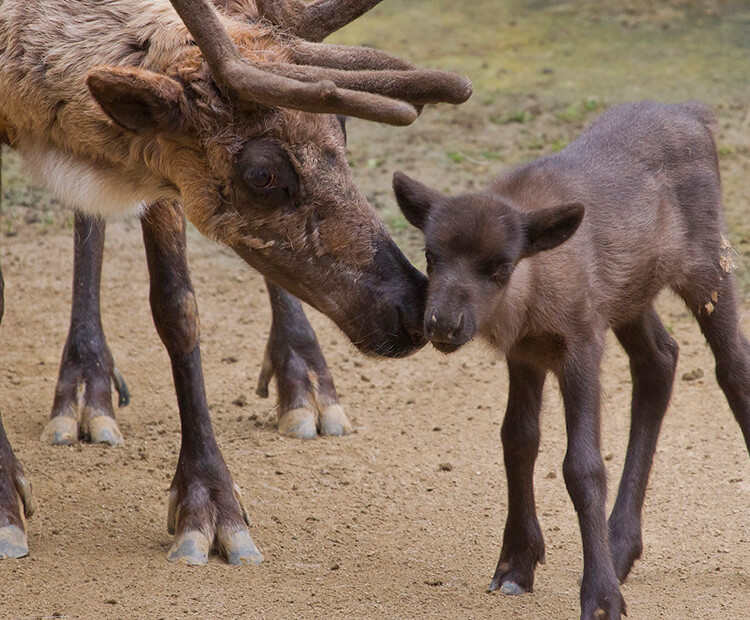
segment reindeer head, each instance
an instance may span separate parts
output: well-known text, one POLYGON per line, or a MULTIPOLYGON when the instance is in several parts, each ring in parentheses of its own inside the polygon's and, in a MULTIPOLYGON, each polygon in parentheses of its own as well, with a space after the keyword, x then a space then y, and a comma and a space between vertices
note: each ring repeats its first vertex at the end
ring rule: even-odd
MULTIPOLYGON (((412 123, 422 105, 439 101, 460 102, 469 97, 472 85, 464 78, 435 71, 424 71, 376 50, 317 44, 294 35, 252 15, 241 19, 221 18, 207 3, 173 1, 198 45, 184 32, 184 41, 159 58, 153 57, 135 67, 97 67, 88 74, 88 86, 95 99, 114 122, 138 136, 145 158, 179 191, 188 219, 203 233, 227 245, 268 278, 330 316, 361 350, 394 357, 411 353, 424 342, 421 328, 426 280, 402 255, 353 181, 346 159, 343 114, 397 125, 412 123)), ((294 5, 298 31, 305 24, 303 5, 294 5)), ((317 39, 322 33, 319 13, 313 22, 317 39)))
POLYGON ((490 192, 448 197, 400 173, 394 174, 394 188, 399 205, 407 220, 424 232, 429 286, 424 323, 425 335, 439 351, 450 353, 470 341, 491 319, 498 300, 506 293, 519 261, 560 245, 576 231, 584 215, 584 207, 578 203, 528 211, 517 210, 510 202, 490 192))

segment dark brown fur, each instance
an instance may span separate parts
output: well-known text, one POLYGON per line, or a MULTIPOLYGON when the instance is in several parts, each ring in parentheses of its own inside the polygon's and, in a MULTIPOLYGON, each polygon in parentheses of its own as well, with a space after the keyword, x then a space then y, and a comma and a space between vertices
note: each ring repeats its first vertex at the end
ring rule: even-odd
POLYGON ((405 216, 425 233, 430 281, 424 332, 437 348, 450 353, 479 334, 507 357, 511 390, 502 434, 508 480, 509 508, 502 551, 491 587, 511 594, 532 590, 535 564, 544 559, 544 544, 534 508, 533 467, 539 444, 538 419, 545 373, 550 370, 557 376, 564 400, 569 445, 563 466, 565 481, 578 514, 583 542, 584 566, 581 590, 582 619, 619 619, 626 609, 616 582, 624 580, 642 549, 640 519, 647 482, 661 422, 670 397, 678 348, 653 311, 653 298, 666 286, 678 293, 695 315, 715 356, 718 380, 750 446, 750 346, 740 330, 731 271, 731 250, 722 235, 721 187, 710 112, 698 104, 665 105, 644 103, 619 106, 608 111, 562 152, 513 169, 497 178, 485 192, 449 198, 398 174, 393 185, 405 216), (632 426, 625 467, 615 507, 607 525, 605 514, 606 476, 599 449, 600 369, 606 330, 612 328, 630 358, 633 381, 632 426))

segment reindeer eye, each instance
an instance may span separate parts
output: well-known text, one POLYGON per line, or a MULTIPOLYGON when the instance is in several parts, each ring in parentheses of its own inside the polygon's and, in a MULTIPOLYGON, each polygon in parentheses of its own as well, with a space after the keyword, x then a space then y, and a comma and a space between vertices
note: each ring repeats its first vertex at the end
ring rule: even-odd
POLYGON ((250 187, 256 189, 269 189, 278 185, 277 177, 270 170, 263 168, 259 168, 246 171, 245 176, 245 180, 250 187))

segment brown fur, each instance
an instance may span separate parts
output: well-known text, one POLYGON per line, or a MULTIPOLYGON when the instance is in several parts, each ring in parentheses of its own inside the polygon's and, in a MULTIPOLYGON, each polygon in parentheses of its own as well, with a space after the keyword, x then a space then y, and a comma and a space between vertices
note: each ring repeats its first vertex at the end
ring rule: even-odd
POLYGON ((717 378, 750 446, 750 346, 740 330, 727 254, 729 246, 722 236, 721 187, 710 112, 698 104, 666 105, 643 103, 619 106, 608 111, 562 152, 507 171, 484 192, 450 198, 398 174, 393 181, 398 200, 407 218, 425 232, 430 280, 424 325, 427 338, 441 351, 452 352, 478 334, 508 358, 510 391, 503 436, 509 495, 509 511, 502 551, 491 587, 511 594, 532 590, 535 564, 544 559, 544 544, 534 510, 533 467, 539 444, 538 419, 545 373, 551 369, 558 378, 566 410, 568 449, 563 466, 565 480, 579 518, 583 542, 582 618, 620 618, 625 609, 616 581, 624 580, 642 549, 640 519, 647 481, 660 426, 669 399, 678 349, 651 306, 656 295, 667 285, 682 296, 697 318, 717 360, 717 378), (608 526, 605 518, 606 476, 599 450, 599 371, 607 328, 612 328, 630 357, 633 380, 632 428, 623 480, 608 526))
MULTIPOLYGON (((91 0, 76 2, 7 0, 0 21, 0 120, 13 146, 24 156, 33 172, 62 199, 85 212, 104 215, 132 210, 138 202, 181 199, 189 220, 204 234, 235 249, 243 258, 273 280, 330 316, 362 349, 389 354, 409 353, 419 343, 402 335, 416 332, 423 280, 403 259, 372 209, 354 183, 347 164, 343 131, 334 115, 235 104, 218 89, 199 49, 167 0, 119 0, 105 4, 91 0), (280 199, 273 209, 256 209, 257 194, 240 201, 238 156, 247 142, 261 138, 275 143, 295 170, 302 190, 294 201, 280 199), (401 306, 400 319, 391 311, 371 313, 372 305, 401 306), (376 265, 375 256, 390 264, 388 282, 376 265)), ((255 1, 229 2, 220 20, 244 59, 259 66, 281 66, 311 52, 310 45, 261 18, 255 1)), ((322 58, 340 57, 345 67, 363 61, 367 67, 388 62, 388 55, 323 45, 322 58)))

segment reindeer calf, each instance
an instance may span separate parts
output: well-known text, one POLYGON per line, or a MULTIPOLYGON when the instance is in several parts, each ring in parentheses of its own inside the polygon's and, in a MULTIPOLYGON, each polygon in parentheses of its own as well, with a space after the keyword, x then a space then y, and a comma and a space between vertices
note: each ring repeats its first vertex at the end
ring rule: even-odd
POLYGON ((664 105, 639 102, 610 109, 562 152, 513 169, 494 181, 486 191, 449 198, 399 173, 393 178, 397 199, 406 218, 425 233, 429 283, 424 332, 436 348, 449 354, 479 334, 508 358, 510 391, 502 435, 508 484, 509 506, 500 558, 490 587, 511 595, 532 591, 536 563, 544 561, 544 542, 535 512, 533 469, 539 446, 539 414, 546 371, 557 375, 565 406, 568 448, 563 465, 564 479, 578 515, 583 543, 584 566, 581 587, 582 619, 620 619, 626 608, 618 586, 642 552, 641 511, 660 426, 670 398, 678 349, 654 310, 653 299, 667 285, 683 298, 696 317, 715 357, 717 377, 744 435, 750 443, 750 346, 740 330, 731 272, 731 250, 722 235, 720 179, 710 111, 697 104, 664 105), (609 524, 605 514, 606 476, 600 453, 600 367, 607 328, 612 328, 630 359, 633 386, 631 430, 624 473, 609 524))

